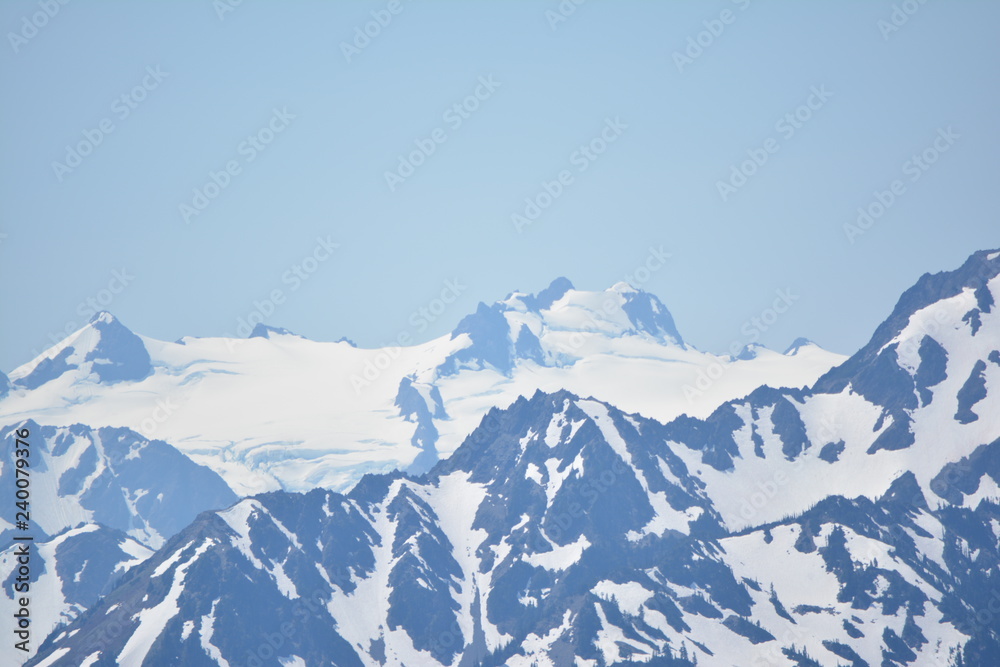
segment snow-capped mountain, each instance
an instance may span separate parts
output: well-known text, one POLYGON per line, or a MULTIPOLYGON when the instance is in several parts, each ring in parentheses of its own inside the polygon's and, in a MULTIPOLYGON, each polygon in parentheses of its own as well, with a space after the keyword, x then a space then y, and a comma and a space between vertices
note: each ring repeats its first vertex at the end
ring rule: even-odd
MULTIPOLYGON (((152 548, 160 548, 166 539, 185 527, 203 510, 230 506, 238 498, 221 478, 209 469, 198 465, 165 442, 147 439, 128 429, 107 427, 96 429, 80 424, 64 427, 40 426, 31 419, 0 430, 0 440, 7 443, 13 439, 12 431, 26 427, 30 433, 33 495, 31 522, 36 539, 46 539, 83 523, 95 523, 120 531, 152 548)), ((16 506, 8 502, 0 512, 0 538, 6 543, 14 532, 16 506)), ((15 489, 15 467, 10 459, 0 460, 0 487, 15 489)))
POLYGON ((146 560, 153 554, 153 550, 121 532, 95 523, 87 523, 65 531, 49 539, 33 542, 30 555, 32 571, 28 589, 18 589, 19 546, 15 543, 0 554, 0 579, 4 587, 4 602, 13 606, 14 600, 29 592, 34 602, 32 606, 31 631, 37 642, 50 634, 58 625, 69 623, 97 603, 103 595, 108 594, 130 569, 146 560))
POLYGON ((655 296, 622 283, 602 292, 576 291, 566 279, 558 279, 536 296, 517 292, 462 319, 453 333, 417 346, 362 349, 345 340, 335 343, 312 342, 283 329, 258 325, 247 339, 189 338, 167 343, 135 334, 108 313, 99 313, 91 323, 11 374, 12 392, 0 401, 0 424, 28 418, 47 424, 127 427, 149 437, 165 439, 196 461, 218 472, 236 492, 245 495, 281 488, 303 491, 319 486, 346 491, 366 473, 406 469, 419 474, 453 451, 492 407, 506 407, 522 395, 565 388, 662 421, 684 414, 706 417, 721 402, 744 395, 761 385, 805 387, 845 358, 810 344, 786 355, 760 348, 751 360, 700 352, 682 340, 667 309, 655 296))
MULTIPOLYGON (((96 429, 78 424, 66 427, 41 426, 29 419, 16 425, 0 429, 0 441, 13 442, 13 431, 28 430, 31 490, 29 507, 20 508, 10 501, 0 512, 0 537, 6 549, 0 556, 0 579, 4 584, 1 600, 7 605, 27 594, 33 599, 31 632, 40 641, 60 623, 69 622, 97 602, 131 568, 146 559, 169 538, 189 525, 201 511, 231 506, 238 498, 218 475, 197 464, 163 441, 151 441, 128 429, 107 427, 96 429), (19 572, 19 558, 28 547, 30 568, 28 577, 19 572), (27 516, 27 529, 15 530, 15 520, 27 516), (31 535, 30 545, 11 539, 15 536, 31 535)), ((14 458, 0 459, 0 487, 16 489, 14 458)))
POLYGON ((152 372, 151 360, 142 340, 107 312, 101 312, 93 317, 90 323, 51 348, 41 357, 31 364, 30 372, 19 370, 15 385, 27 389, 33 389, 73 371, 77 377, 91 377, 97 382, 107 384, 142 380, 152 372))
MULTIPOLYGON (((422 475, 368 474, 346 494, 319 489, 307 493, 269 492, 199 516, 88 612, 51 638, 30 665, 591 665, 844 665, 975 667, 1000 664, 1000 313, 1000 252, 979 252, 957 271, 925 276, 907 292, 864 348, 805 389, 759 388, 700 417, 686 415, 664 422, 568 391, 539 392, 487 412, 455 452, 422 475)), ((417 375, 398 408, 419 422, 439 400, 417 375)), ((448 410, 447 385, 440 386, 441 403, 448 410)))
POLYGON ((649 342, 686 349, 669 312, 656 297, 622 282, 603 292, 577 292, 566 278, 559 278, 537 295, 514 292, 505 299, 490 306, 481 303, 476 312, 464 318, 451 335, 452 340, 466 335, 470 343, 450 355, 436 370, 443 375, 456 374, 460 368, 492 369, 510 376, 519 360, 529 360, 544 366, 567 366, 596 351, 607 349, 609 342, 629 335, 649 342))

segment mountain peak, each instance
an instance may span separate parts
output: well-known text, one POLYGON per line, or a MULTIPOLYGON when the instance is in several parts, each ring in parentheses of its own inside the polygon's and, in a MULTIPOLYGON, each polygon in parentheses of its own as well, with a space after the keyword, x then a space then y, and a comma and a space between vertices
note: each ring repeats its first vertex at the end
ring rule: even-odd
POLYGON ((508 375, 519 360, 529 360, 542 365, 561 365, 574 362, 580 353, 574 352, 580 345, 572 344, 567 352, 566 338, 599 337, 610 340, 628 336, 641 336, 663 345, 686 347, 668 310, 654 295, 623 282, 601 292, 576 290, 568 279, 559 277, 537 295, 515 292, 489 306, 480 301, 475 312, 462 319, 451 334, 453 340, 465 334, 470 344, 451 355, 438 369, 446 376, 464 368, 483 369, 488 367, 508 375))
POLYGON ((611 286, 610 290, 621 293, 637 293, 641 291, 633 286, 629 283, 624 281, 620 281, 611 286))
POLYGON ((762 350, 768 350, 765 346, 759 343, 747 343, 736 356, 730 356, 731 361, 747 361, 756 359, 762 350))
POLYGON ((802 348, 808 346, 817 346, 814 342, 807 338, 803 337, 798 337, 793 341, 783 353, 786 356, 794 356, 802 348))
POLYGON ((575 289, 571 281, 564 277, 558 277, 552 281, 548 287, 544 289, 534 296, 535 306, 537 310, 545 310, 551 307, 554 302, 560 299, 569 291, 575 289))
POLYGON ((98 382, 109 384, 125 381, 139 381, 152 373, 151 359, 142 340, 109 312, 102 311, 95 314, 86 325, 49 349, 33 361, 15 370, 14 375, 14 384, 29 389, 34 389, 71 371, 78 370, 82 376, 94 376, 98 382))
POLYGON ((92 316, 88 323, 92 325, 113 325, 120 322, 110 311, 99 311, 92 316))
POLYGON ((300 338, 304 338, 304 337, 289 330, 282 328, 269 326, 258 322, 248 337, 249 338, 260 338, 269 339, 275 335, 283 335, 292 336, 300 338))
MULTIPOLYGON (((996 299, 987 284, 1000 273, 1000 250, 982 250, 974 253, 957 269, 933 274, 924 273, 916 283, 902 294, 888 318, 879 325, 869 342, 843 364, 832 369, 818 380, 814 388, 819 391, 841 391, 861 369, 872 364, 888 345, 902 333, 915 314, 938 303, 956 296, 967 290, 972 290, 976 304, 962 319, 976 332, 981 313, 990 313, 996 299)), ((932 326, 921 327, 930 335, 932 326)))

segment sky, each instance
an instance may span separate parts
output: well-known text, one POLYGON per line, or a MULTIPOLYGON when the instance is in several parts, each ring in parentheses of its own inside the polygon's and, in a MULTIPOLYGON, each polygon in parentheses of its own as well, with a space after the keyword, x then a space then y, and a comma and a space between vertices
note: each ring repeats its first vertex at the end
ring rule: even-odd
POLYGON ((1000 4, 974 1, 677 2, 579 1, 504 2, 216 0, 121 2, 39 0, 0 3, 0 79, 5 96, 0 109, 0 369, 8 373, 106 308, 137 333, 166 341, 188 336, 241 335, 257 319, 321 341, 348 337, 365 348, 391 344, 404 332, 419 342, 447 333, 481 301, 490 303, 515 290, 537 292, 562 275, 580 289, 602 290, 623 279, 662 298, 687 343, 721 354, 746 338, 746 324, 784 297, 791 305, 760 332, 760 342, 779 351, 800 335, 842 354, 857 350, 920 274, 955 268, 976 249, 1000 247, 995 208, 1000 132, 997 128, 1000 4))

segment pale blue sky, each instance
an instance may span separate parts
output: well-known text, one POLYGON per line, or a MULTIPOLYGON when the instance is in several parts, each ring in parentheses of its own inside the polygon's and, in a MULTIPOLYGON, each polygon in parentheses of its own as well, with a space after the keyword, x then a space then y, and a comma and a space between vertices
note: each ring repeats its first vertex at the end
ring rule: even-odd
POLYGON ((660 246, 672 257, 640 285, 664 300, 686 340, 719 353, 743 338, 741 325, 770 305, 777 289, 790 288, 800 299, 761 339, 779 351, 800 334, 845 354, 858 348, 920 273, 953 268, 974 250, 1000 245, 995 209, 1000 149, 998 94, 1000 4, 987 2, 926 2, 891 34, 878 27, 893 16, 893 2, 586 2, 553 30, 546 16, 559 2, 401 2, 388 25, 348 62, 340 47, 390 2, 245 1, 220 19, 211 2, 75 2, 29 29, 38 1, 0 4, 0 73, 3 85, 0 199, 0 370, 9 371, 43 349, 59 331, 84 324, 88 300, 101 301, 135 331, 162 339, 229 334, 276 288, 283 298, 266 321, 323 341, 347 336, 364 346, 382 345, 405 331, 422 341, 447 331, 480 300, 492 302, 514 289, 537 291, 562 274, 582 289, 602 289, 633 273, 660 246), (850 244, 843 227, 897 178, 906 189, 876 223, 850 244), (510 218, 564 169, 573 180, 533 224, 518 233, 510 218), (232 160, 240 173, 187 225, 179 208, 232 160), (384 174, 436 130, 446 140, 391 192, 384 174), (765 144, 773 150, 755 174, 723 202, 716 183, 765 144), (424 331, 410 321, 411 313, 432 303, 451 278, 463 285, 460 296, 424 331), (103 122, 114 129, 70 172, 52 166, 103 122), (907 160, 933 146, 940 128, 959 136, 937 145, 948 150, 914 182, 907 160), (318 236, 340 245, 304 282, 288 272, 316 249, 318 236), (600 136, 608 118, 625 126, 594 162, 573 153, 600 136), (673 55, 699 38, 706 21, 721 34, 700 36, 707 47, 680 71, 673 55), (273 120, 273 141, 256 154, 244 141, 271 124, 276 108, 295 117, 273 120), (776 122, 808 101, 815 107, 794 134, 776 122), (478 90, 483 98, 459 125, 447 111, 478 90), (119 99, 145 82, 130 110, 119 99), (814 87, 831 93, 825 101, 809 96, 814 87))

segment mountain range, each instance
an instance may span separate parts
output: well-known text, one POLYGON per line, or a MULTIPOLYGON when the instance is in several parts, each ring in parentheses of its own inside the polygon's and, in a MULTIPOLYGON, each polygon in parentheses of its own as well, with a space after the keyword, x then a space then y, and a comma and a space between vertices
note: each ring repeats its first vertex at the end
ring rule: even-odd
POLYGON ((172 444, 198 463, 215 470, 240 496, 278 489, 305 491, 320 486, 346 492, 366 473, 406 469, 419 474, 456 449, 491 407, 507 406, 520 395, 566 388, 665 421, 682 414, 706 415, 722 401, 743 395, 761 384, 804 387, 845 357, 802 342, 784 355, 753 346, 740 358, 701 352, 683 342, 666 307, 655 296, 621 283, 603 292, 576 291, 566 279, 558 279, 536 296, 516 292, 463 318, 452 333, 417 346, 361 349, 346 341, 331 343, 310 341, 285 330, 258 325, 247 339, 186 337, 171 343, 137 335, 106 311, 55 346, 10 373, 12 387, 0 406, 0 424, 30 416, 45 424, 125 427, 172 444))
MULTIPOLYGON (((44 571, 31 584, 53 596, 31 665, 555 665, 987 666, 1000 663, 1000 251, 980 251, 955 270, 919 278, 860 350, 846 359, 799 340, 783 355, 753 346, 725 356, 702 353, 683 340, 666 308, 654 296, 621 283, 603 292, 579 292, 562 278, 537 295, 515 293, 464 318, 452 334, 413 348, 362 350, 347 342, 318 343, 262 326, 247 340, 191 338, 168 344, 136 335, 106 312, 45 354, 11 372, 0 405, 2 423, 37 434, 52 510, 36 519, 44 571)), ((11 550, 0 560, 0 578, 14 576, 11 550)))

